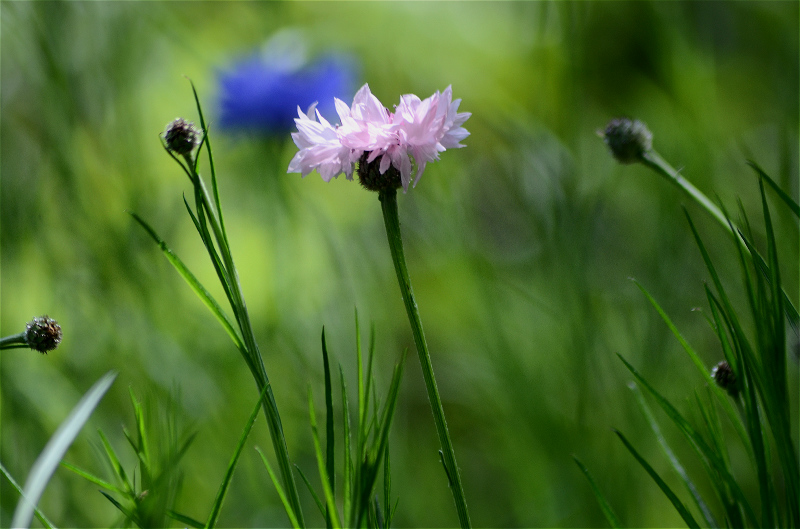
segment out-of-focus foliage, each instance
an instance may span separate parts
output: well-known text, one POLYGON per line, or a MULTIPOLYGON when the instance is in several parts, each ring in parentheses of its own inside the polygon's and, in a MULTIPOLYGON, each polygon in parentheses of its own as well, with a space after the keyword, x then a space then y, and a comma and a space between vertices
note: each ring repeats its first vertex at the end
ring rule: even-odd
MULTIPOLYGON (((654 134, 654 147, 698 187, 735 212, 737 196, 752 219, 761 211, 757 182, 744 160, 752 157, 794 198, 798 193, 798 5, 794 2, 519 2, 498 3, 180 2, 42 2, 0 2, 0 194, 1 335, 18 333, 33 316, 46 313, 58 320, 65 333, 59 349, 46 357, 23 350, 5 351, 0 359, 2 395, 0 460, 17 479, 25 475, 50 435, 91 382, 111 368, 121 373, 92 419, 115 446, 124 446, 121 424, 133 428, 127 385, 156 401, 181 387, 182 416, 199 434, 181 466, 185 478, 175 508, 203 520, 258 393, 228 337, 126 211, 133 210, 151 223, 218 299, 224 298, 180 197, 191 185, 163 151, 158 135, 175 116, 197 119, 187 76, 195 82, 209 116, 227 231, 283 422, 290 454, 309 476, 315 467, 306 403, 307 385, 322 388, 319 332, 324 323, 330 352, 353 374, 353 308, 376 328, 376 380, 385 380, 404 348, 414 348, 391 264, 377 197, 352 182, 284 174, 295 149, 288 134, 269 139, 216 129, 219 74, 285 28, 302 31, 313 57, 333 51, 357 57, 363 79, 383 102, 411 92, 424 97, 451 84, 463 111, 471 111, 465 149, 444 153, 416 188, 399 197, 407 257, 474 523, 480 526, 595 526, 605 523, 592 493, 570 455, 579 452, 625 525, 670 527, 681 522, 670 505, 608 429, 623 426, 630 442, 656 454, 658 448, 625 385, 631 376, 615 356, 619 352, 671 401, 683 403, 703 382, 661 320, 628 277, 634 277, 651 292, 710 367, 722 357, 704 317, 690 309, 706 304, 701 282, 708 278, 679 206, 685 202, 724 278, 738 278, 734 250, 719 226, 671 186, 641 166, 618 166, 595 133, 611 118, 625 114, 645 121, 654 134)), ((408 361, 391 434, 392 489, 399 499, 395 526, 452 526, 456 523, 419 367, 408 361)), ((286 526, 279 499, 252 444, 269 447, 266 425, 258 421, 242 456, 219 526, 286 526)), ((115 522, 114 508, 87 482, 62 468, 46 489, 41 507, 57 525, 99 527, 115 522)), ((791 217, 777 204, 774 221, 787 293, 798 292, 798 244, 791 217)), ((101 474, 104 463, 93 428, 87 428, 65 459, 101 474)), ((11 486, 1 483, 0 525, 8 525, 17 497, 11 486)), ((674 450, 691 450, 674 438, 674 450)))

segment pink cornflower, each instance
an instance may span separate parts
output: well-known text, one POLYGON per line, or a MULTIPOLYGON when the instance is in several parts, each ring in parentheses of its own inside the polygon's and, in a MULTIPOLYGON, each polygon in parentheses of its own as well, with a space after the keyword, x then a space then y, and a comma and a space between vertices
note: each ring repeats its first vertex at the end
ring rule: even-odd
POLYGON ((299 172, 304 176, 316 169, 326 182, 343 173, 351 180, 356 162, 361 183, 369 189, 376 190, 386 187, 403 187, 406 192, 412 177, 412 159, 416 167, 415 186, 428 163, 439 159, 439 154, 449 148, 464 147, 460 142, 470 134, 462 125, 472 114, 457 112, 461 99, 452 101, 452 87, 423 100, 412 94, 402 96, 393 113, 384 107, 365 84, 356 94, 351 107, 335 98, 335 105, 341 124, 334 127, 319 114, 314 105, 305 113, 298 107, 297 131, 292 137, 299 150, 289 165, 288 172, 299 172))

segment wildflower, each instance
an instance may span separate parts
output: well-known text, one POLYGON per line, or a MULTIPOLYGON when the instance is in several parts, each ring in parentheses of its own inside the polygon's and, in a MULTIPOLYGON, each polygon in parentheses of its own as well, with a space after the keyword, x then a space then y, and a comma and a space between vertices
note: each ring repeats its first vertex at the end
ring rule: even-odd
POLYGON ((316 100, 325 102, 320 109, 325 116, 334 113, 333 98, 349 94, 354 87, 357 67, 355 59, 345 54, 329 54, 312 61, 307 60, 307 40, 298 30, 282 30, 268 40, 260 51, 241 61, 218 76, 219 92, 219 126, 228 130, 246 130, 267 134, 284 133, 291 129, 296 107, 307 108, 316 100))
POLYGON ((719 386, 727 391, 732 397, 737 397, 739 389, 736 376, 731 367, 727 361, 722 361, 712 368, 711 376, 719 386))
POLYGON ((26 325, 26 329, 24 333, 24 338, 27 345, 31 348, 45 354, 49 351, 56 349, 62 340, 62 331, 57 321, 45 315, 40 317, 36 317, 26 325))
POLYGON ((402 96, 393 113, 384 107, 365 84, 356 94, 350 108, 342 100, 334 99, 341 124, 333 128, 313 106, 305 114, 298 106, 297 131, 292 137, 299 150, 290 163, 288 172, 299 172, 304 176, 316 169, 326 182, 342 173, 350 180, 357 162, 359 179, 363 186, 374 191, 402 186, 406 192, 411 182, 412 168, 416 164, 415 186, 423 174, 426 164, 439 159, 439 154, 449 148, 464 147, 460 142, 470 134, 462 126, 472 113, 458 113, 460 99, 452 101, 452 87, 423 100, 412 94, 402 96))
POLYGON ((200 141, 200 133, 192 122, 188 122, 182 118, 177 118, 168 124, 162 137, 167 148, 176 154, 184 156, 190 154, 195 147, 200 141))
POLYGON ((608 146, 613 156, 621 163, 628 164, 641 161, 642 155, 652 149, 652 134, 644 123, 638 120, 632 120, 628 118, 617 118, 609 122, 604 131, 597 131, 608 146))

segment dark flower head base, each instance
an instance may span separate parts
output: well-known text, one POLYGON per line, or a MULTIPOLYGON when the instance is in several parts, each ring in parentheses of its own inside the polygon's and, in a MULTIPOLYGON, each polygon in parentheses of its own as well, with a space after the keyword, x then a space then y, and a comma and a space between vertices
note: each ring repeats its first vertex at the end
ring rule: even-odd
POLYGON ((359 181, 363 187, 369 190, 379 192, 391 189, 397 189, 403 186, 400 173, 392 164, 382 175, 380 171, 380 159, 376 159, 371 162, 367 161, 370 152, 364 152, 358 162, 357 172, 359 181))

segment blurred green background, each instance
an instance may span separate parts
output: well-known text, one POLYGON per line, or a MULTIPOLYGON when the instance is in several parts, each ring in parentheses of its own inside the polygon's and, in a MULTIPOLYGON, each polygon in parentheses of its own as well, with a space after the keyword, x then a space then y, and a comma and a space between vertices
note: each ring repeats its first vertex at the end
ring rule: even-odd
MULTIPOLYGON (((467 148, 446 153, 427 169, 417 188, 398 198, 408 261, 474 523, 478 526, 604 527, 604 518, 570 455, 577 454, 594 474, 623 522, 636 527, 683 525, 669 503, 610 430, 618 428, 677 485, 626 384, 631 377, 614 353, 621 353, 684 411, 703 381, 657 314, 629 278, 635 277, 655 296, 711 368, 722 354, 702 314, 706 272, 680 206, 685 204, 732 289, 740 283, 734 248, 719 226, 677 190, 642 166, 619 166, 595 133, 618 115, 637 117, 650 125, 656 149, 698 187, 736 212, 738 197, 763 241, 757 180, 744 161, 752 157, 796 200, 798 193, 798 2, 217 2, 5 2, 0 3, 2 45, 0 154, 2 225, 2 335, 17 334, 34 315, 49 314, 65 329, 62 347, 45 357, 25 350, 4 351, 0 360, 2 399, 0 461, 21 481, 56 427, 89 386, 108 369, 120 376, 65 459, 111 480, 100 453, 97 427, 106 433, 130 471, 134 463, 121 428, 134 429, 129 387, 160 417, 171 402, 184 431, 199 433, 181 467, 184 477, 176 508, 204 520, 237 439, 257 397, 250 374, 225 333, 126 210, 145 217, 221 302, 224 297, 182 202, 189 181, 162 149, 158 135, 175 116, 197 119, 187 75, 195 82, 208 115, 231 245, 287 435, 290 454, 308 475, 316 477, 305 397, 309 383, 322 404, 320 332, 324 324, 330 349, 354 388, 354 308, 358 308, 364 343, 375 324, 378 384, 383 392, 402 350, 410 350, 390 444, 398 527, 457 525, 455 511, 437 455, 437 437, 389 254, 377 196, 342 178, 326 184, 315 173, 304 179, 285 170, 296 149, 287 134, 271 138, 214 131, 218 72, 284 28, 296 28, 308 37, 312 52, 339 50, 359 58, 363 82, 389 107, 405 92, 426 96, 451 84, 469 118, 467 148)), ((253 445, 269 448, 267 428, 260 418, 242 458, 219 522, 225 527, 285 526, 288 522, 253 445)), ((118 521, 116 511, 94 485, 62 468, 49 484, 40 506, 57 525, 102 528, 118 521)), ((773 201, 787 292, 798 293, 798 225, 773 201)), ((702 488, 708 486, 692 452, 664 422, 666 434, 702 488)), ((8 526, 18 495, 2 480, 0 525, 8 526)), ((324 524, 305 489, 300 491, 311 523, 324 524)), ((744 491, 754 493, 754 477, 743 464, 744 491)))

